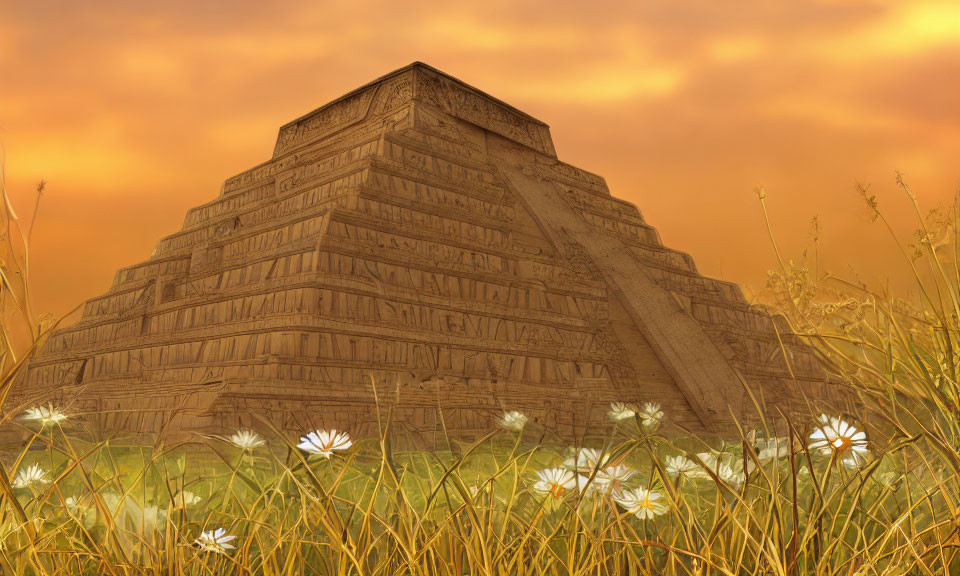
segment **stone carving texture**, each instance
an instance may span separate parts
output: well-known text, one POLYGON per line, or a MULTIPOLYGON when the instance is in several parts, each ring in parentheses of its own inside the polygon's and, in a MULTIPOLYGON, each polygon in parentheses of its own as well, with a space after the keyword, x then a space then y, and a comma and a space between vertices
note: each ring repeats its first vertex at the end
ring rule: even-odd
POLYGON ((81 321, 55 332, 31 363, 16 395, 23 402, 52 398, 70 403, 105 428, 151 433, 165 429, 218 431, 256 423, 251 414, 268 417, 282 427, 334 426, 362 433, 376 431, 377 411, 370 377, 377 383, 382 410, 391 402, 397 427, 414 439, 429 441, 441 432, 440 411, 447 429, 468 433, 487 430, 502 408, 521 409, 561 434, 574 434, 603 418, 608 402, 659 401, 669 416, 692 428, 722 425, 725 413, 708 398, 740 399, 742 388, 733 375, 786 407, 802 388, 815 395, 832 386, 811 350, 792 334, 782 334, 791 376, 770 318, 747 305, 737 286, 700 276, 689 256, 667 248, 635 207, 610 195, 603 179, 557 160, 547 125, 419 62, 384 77, 281 128, 272 160, 227 180, 217 198, 189 211, 181 230, 159 241, 150 259, 119 271, 109 291, 86 302, 81 321), (676 341, 693 330, 710 345, 694 349, 676 341), (720 375, 715 382, 683 368, 696 363, 720 375), (666 295, 671 305, 647 310, 641 304, 666 295), (637 270, 644 282, 625 281, 624 270, 637 270))

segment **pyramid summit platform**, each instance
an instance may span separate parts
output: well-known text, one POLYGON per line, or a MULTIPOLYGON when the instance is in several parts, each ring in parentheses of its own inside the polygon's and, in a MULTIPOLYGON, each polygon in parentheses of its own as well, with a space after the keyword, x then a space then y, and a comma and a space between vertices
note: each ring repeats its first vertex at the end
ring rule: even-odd
POLYGON ((218 197, 189 211, 181 230, 160 240, 149 260, 119 270, 109 291, 86 302, 81 320, 52 334, 30 364, 16 396, 20 402, 54 401, 91 415, 103 429, 153 433, 164 429, 222 431, 257 423, 253 415, 269 418, 283 429, 334 427, 360 434, 377 430, 377 407, 370 378, 376 380, 381 404, 392 404, 394 424, 414 437, 429 438, 443 429, 464 434, 488 431, 504 409, 521 409, 542 426, 567 436, 604 422, 610 402, 659 402, 669 418, 692 429, 717 428, 748 412, 747 386, 785 411, 808 397, 830 395, 833 387, 812 350, 786 328, 747 303, 737 285, 701 276, 689 255, 667 248, 634 205, 611 196, 603 178, 558 160, 548 125, 423 63, 415 63, 380 78, 280 128, 273 158, 226 181, 218 197))

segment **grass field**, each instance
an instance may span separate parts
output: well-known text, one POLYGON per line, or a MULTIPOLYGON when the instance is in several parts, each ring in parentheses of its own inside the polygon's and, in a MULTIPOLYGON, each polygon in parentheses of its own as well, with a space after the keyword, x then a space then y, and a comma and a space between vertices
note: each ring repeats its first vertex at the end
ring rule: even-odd
MULTIPOLYGON (((918 298, 907 300, 810 272, 804 261, 778 261, 770 283, 775 309, 823 351, 832 368, 862 398, 863 410, 856 414, 815 415, 789 423, 772 414, 725 439, 699 439, 683 433, 654 406, 611 406, 608 428, 594 432, 603 439, 584 447, 539 441, 543 434, 519 414, 505 414, 498 428, 474 443, 452 443, 445 451, 393 452, 387 431, 376 437, 351 437, 351 431, 304 431, 299 436, 270 431, 195 438, 189 445, 118 446, 89 434, 78 415, 55 405, 4 414, 4 427, 19 428, 30 439, 0 465, 0 570, 3 574, 296 575, 325 574, 507 574, 886 575, 959 573, 960 439, 960 290, 958 209, 925 216, 917 209, 919 231, 913 244, 896 244, 915 272, 918 298)), ((26 243, 8 212, 0 303, 5 317, 0 360, 3 398, 31 350, 49 327, 33 317, 28 298, 26 243)), ((861 190, 881 226, 885 222, 874 198, 861 190)), ((909 188, 898 178, 897 186, 912 198, 909 188)))
POLYGON ((947 473, 915 465, 916 444, 886 446, 857 462, 843 462, 838 451, 792 450, 786 440, 696 447, 686 438, 684 450, 658 432, 670 423, 646 426, 633 417, 611 425, 610 441, 590 452, 534 443, 519 432, 504 429, 472 445, 460 445, 453 450, 390 455, 378 439, 362 439, 328 457, 304 450, 285 437, 210 438, 190 449, 112 447, 78 439, 84 432, 70 430, 69 419, 39 427, 25 459, 12 465, 12 495, 5 499, 2 562, 9 573, 284 574, 660 574, 731 574, 758 573, 847 574, 857 567, 915 567, 920 560, 932 570, 946 571, 952 557, 943 540, 953 522, 941 487, 947 473), (221 528, 230 548, 202 540, 202 535, 221 528))

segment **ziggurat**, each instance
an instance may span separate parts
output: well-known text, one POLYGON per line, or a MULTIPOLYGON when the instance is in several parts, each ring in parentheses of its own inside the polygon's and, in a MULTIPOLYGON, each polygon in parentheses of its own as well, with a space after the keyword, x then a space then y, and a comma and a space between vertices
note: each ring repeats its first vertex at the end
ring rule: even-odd
POLYGON ((782 326, 779 340, 771 317, 750 307, 736 285, 703 277, 687 254, 667 248, 633 205, 612 196, 602 178, 558 160, 546 124, 428 66, 417 62, 370 83, 281 128, 272 159, 225 181, 218 198, 188 211, 182 230, 161 240, 147 261, 119 270, 109 291, 86 302, 81 320, 52 334, 30 365, 20 388, 23 401, 54 399, 92 417, 104 429, 155 432, 165 429, 218 431, 256 423, 253 414, 269 418, 282 428, 299 431, 311 426, 335 427, 361 434, 377 430, 377 413, 370 378, 375 378, 381 403, 393 404, 394 426, 427 441, 443 429, 470 434, 488 430, 504 409, 521 409, 545 428, 571 435, 604 420, 610 402, 658 401, 669 418, 693 429, 716 428, 747 412, 746 385, 785 410, 804 394, 821 397, 832 388, 812 350, 782 326))

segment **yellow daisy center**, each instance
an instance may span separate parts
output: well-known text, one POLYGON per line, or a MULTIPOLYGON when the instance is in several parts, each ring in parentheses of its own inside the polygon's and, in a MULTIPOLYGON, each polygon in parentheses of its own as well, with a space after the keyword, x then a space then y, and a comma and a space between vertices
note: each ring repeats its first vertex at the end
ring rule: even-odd
POLYGON ((563 497, 567 491, 566 487, 558 483, 551 483, 550 493, 554 498, 559 499, 563 497))
POLYGON ((843 452, 851 448, 853 444, 852 438, 848 436, 839 436, 833 440, 832 444, 835 450, 839 452, 843 452))

